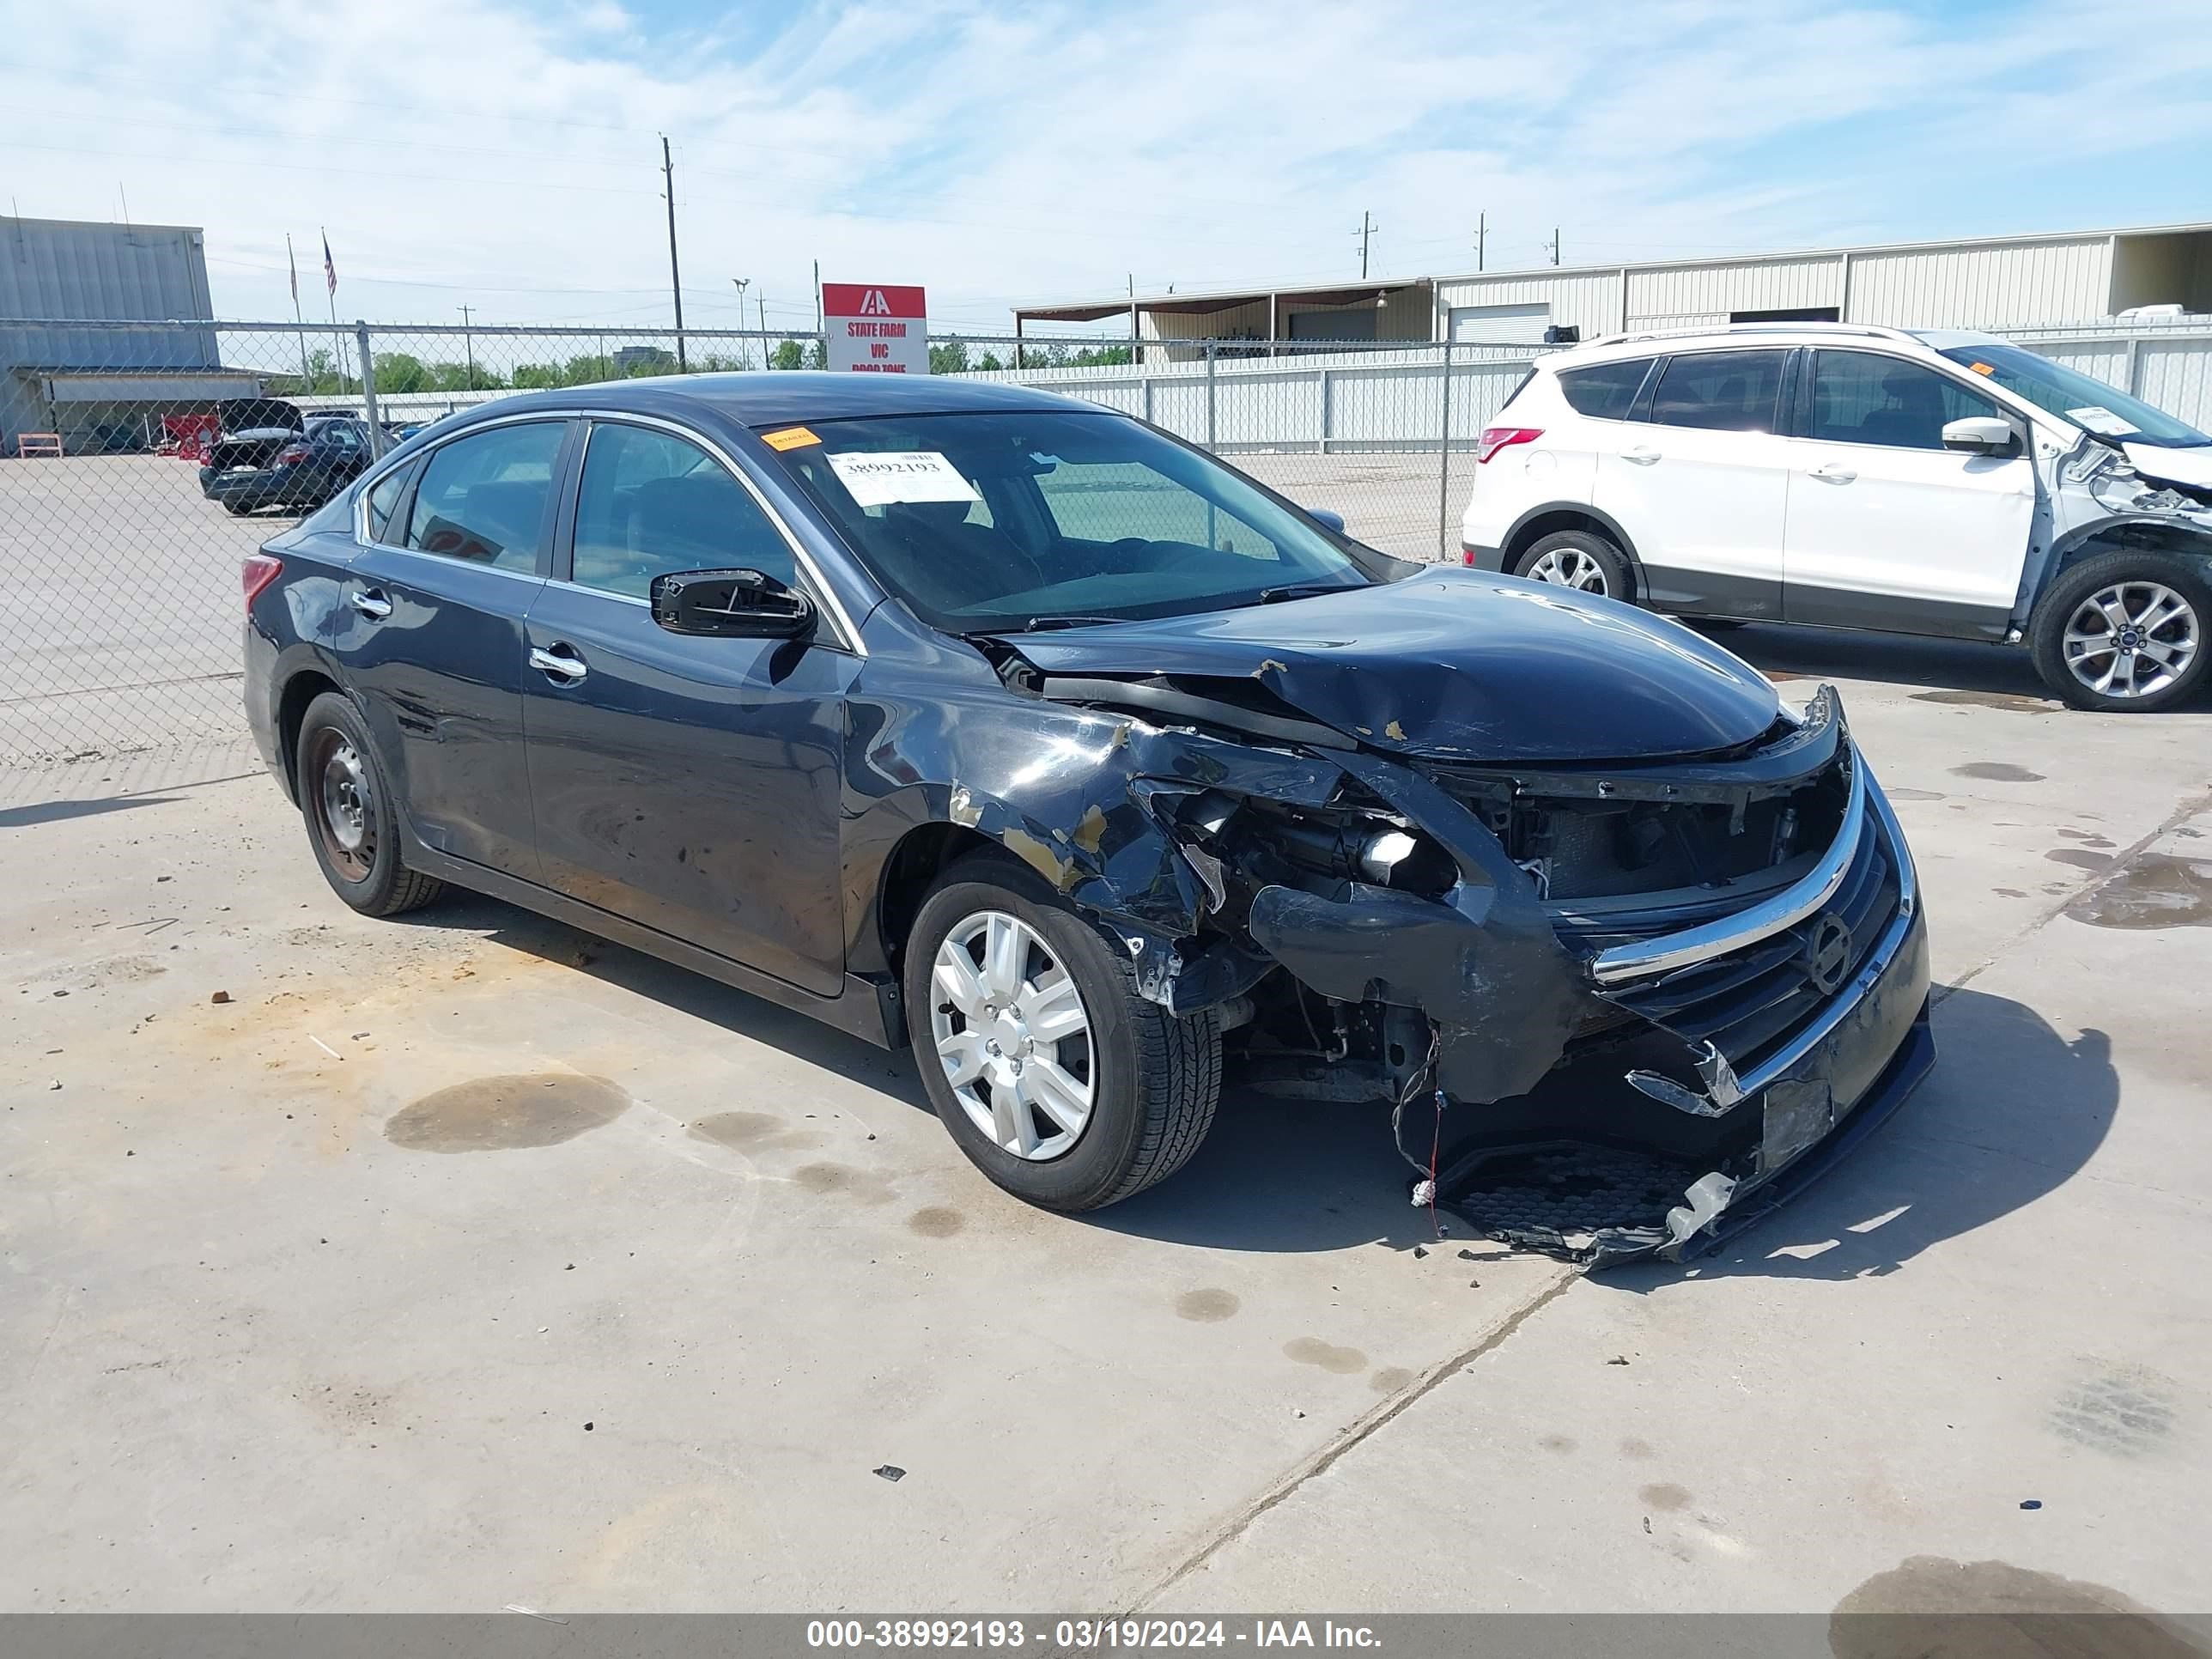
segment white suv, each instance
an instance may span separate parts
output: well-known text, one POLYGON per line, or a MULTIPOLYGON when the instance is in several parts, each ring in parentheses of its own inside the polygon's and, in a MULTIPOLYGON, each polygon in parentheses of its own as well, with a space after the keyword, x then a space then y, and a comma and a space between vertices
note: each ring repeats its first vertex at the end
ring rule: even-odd
POLYGON ((1481 437, 1462 536, 1465 562, 1702 619, 1775 620, 2028 644, 2045 682, 2079 708, 2150 710, 2187 697, 2206 671, 2212 626, 2212 438, 2087 375, 1987 335, 1799 323, 1615 337, 1542 358, 1481 437))

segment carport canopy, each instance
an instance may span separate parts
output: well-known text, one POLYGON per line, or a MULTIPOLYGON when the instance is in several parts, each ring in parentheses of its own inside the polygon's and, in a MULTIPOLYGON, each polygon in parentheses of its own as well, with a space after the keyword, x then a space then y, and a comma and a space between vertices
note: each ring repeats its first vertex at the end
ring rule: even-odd
POLYGON ((108 370, 94 372, 49 369, 32 371, 41 382, 47 399, 55 404, 201 403, 257 394, 265 377, 257 372, 209 368, 182 370, 154 368, 108 370))

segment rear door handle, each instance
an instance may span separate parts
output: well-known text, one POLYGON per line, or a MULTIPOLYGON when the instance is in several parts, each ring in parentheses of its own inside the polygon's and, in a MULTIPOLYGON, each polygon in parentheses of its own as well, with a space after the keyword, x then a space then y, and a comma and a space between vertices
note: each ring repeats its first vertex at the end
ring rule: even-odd
POLYGON ((1810 471, 1808 476, 1832 483, 1847 483, 1855 480, 1856 474, 1855 471, 1836 463, 1826 463, 1810 471))
POLYGON ((1650 447, 1641 446, 1621 452, 1621 459, 1636 465, 1647 466, 1656 463, 1662 459, 1661 453, 1650 447))
POLYGON ((550 648, 532 647, 528 653, 528 665, 543 672, 556 684, 572 686, 581 683, 586 678, 587 667, 583 659, 564 642, 557 642, 550 648))
POLYGON ((348 602, 361 615, 372 620, 381 620, 388 617, 392 612, 392 605, 380 589, 369 588, 349 592, 348 602))

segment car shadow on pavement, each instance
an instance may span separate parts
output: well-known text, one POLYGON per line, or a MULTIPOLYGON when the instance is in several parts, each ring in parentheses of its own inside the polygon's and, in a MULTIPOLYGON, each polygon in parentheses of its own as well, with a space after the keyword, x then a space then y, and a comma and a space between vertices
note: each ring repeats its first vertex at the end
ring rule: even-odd
POLYGON ((885 1051, 808 1016, 552 919, 491 897, 453 890, 442 903, 407 916, 409 923, 477 935, 485 942, 538 957, 774 1048, 928 1113, 933 1109, 907 1053, 885 1051))
POLYGON ((2025 697, 2056 714, 2064 706, 2045 689, 2025 649, 1986 643, 1768 623, 1711 630, 1711 639, 1776 679, 1846 678, 2005 699, 2025 697))
POLYGON ((2090 1028, 2069 1040, 2024 1004, 1966 988, 1945 997, 1934 1015, 1939 1058, 1929 1078, 1888 1124, 1796 1200, 1706 1255, 1680 1265, 1638 1263, 1596 1276, 1602 1285, 1641 1293, 1689 1280, 1735 1277, 1847 1279, 1891 1273, 1935 1245, 1984 1226, 2045 1198, 2085 1168, 2104 1142, 2118 1112, 2121 1091, 2107 1034, 2090 1028))

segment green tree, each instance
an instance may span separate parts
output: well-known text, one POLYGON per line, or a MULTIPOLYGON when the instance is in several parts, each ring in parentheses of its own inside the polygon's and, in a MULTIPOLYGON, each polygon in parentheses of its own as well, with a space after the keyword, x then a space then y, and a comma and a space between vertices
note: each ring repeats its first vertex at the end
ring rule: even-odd
POLYGON ((512 386, 517 390, 556 388, 568 384, 561 366, 556 364, 523 363, 516 365, 511 378, 512 386))
POLYGON ((386 353, 375 356, 374 372, 376 390, 381 393, 402 394, 420 392, 436 389, 434 373, 417 358, 407 353, 386 353))
POLYGON ((933 344, 928 347, 929 370, 932 374, 945 374, 965 373, 969 368, 967 343, 957 337, 941 343, 933 344))
POLYGON ((779 343, 770 357, 769 365, 774 370, 793 371, 802 368, 805 361, 803 349, 797 340, 787 339, 779 343))

